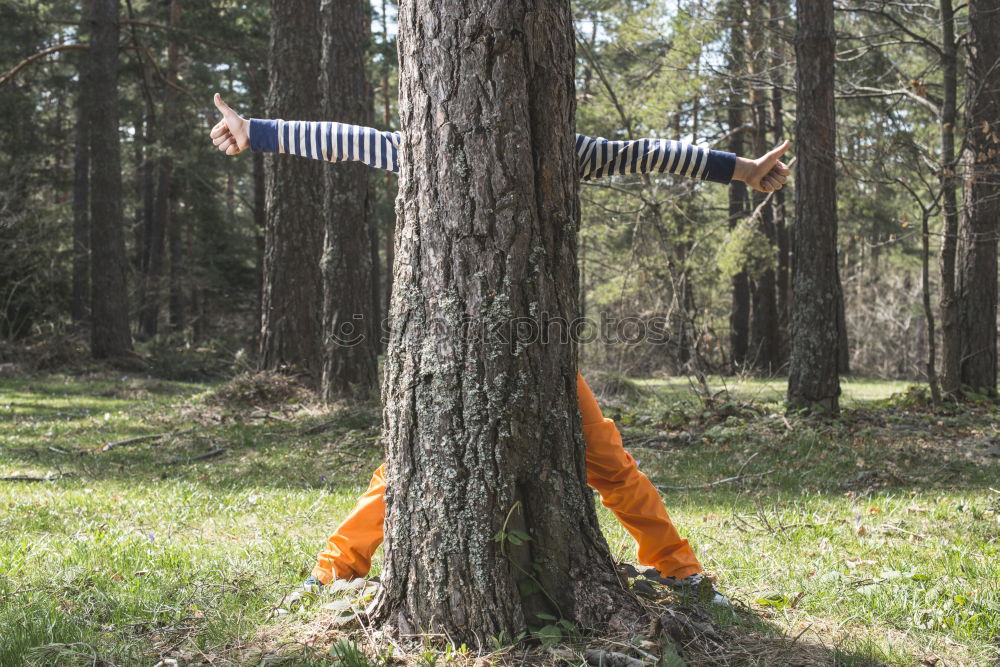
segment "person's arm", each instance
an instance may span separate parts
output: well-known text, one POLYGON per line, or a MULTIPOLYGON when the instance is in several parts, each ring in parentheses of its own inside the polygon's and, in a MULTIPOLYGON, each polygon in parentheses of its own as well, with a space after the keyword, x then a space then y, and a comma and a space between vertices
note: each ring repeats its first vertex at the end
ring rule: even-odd
POLYGON ((372 128, 336 122, 288 121, 250 118, 248 131, 249 147, 254 151, 283 153, 332 162, 353 161, 361 162, 371 167, 398 172, 398 149, 400 137, 398 133, 383 132, 372 128))
POLYGON ((289 121, 277 119, 245 119, 233 111, 216 93, 214 101, 224 118, 210 131, 213 142, 220 151, 232 156, 248 148, 254 151, 283 153, 334 162, 357 161, 372 167, 398 172, 398 151, 400 136, 398 132, 383 132, 372 128, 335 122, 289 121))
POLYGON ((766 192, 780 189, 787 180, 788 168, 778 160, 791 144, 786 142, 760 158, 755 160, 739 157, 732 153, 712 150, 684 142, 658 139, 640 139, 628 141, 614 141, 577 134, 576 149, 579 176, 584 181, 611 175, 641 173, 666 173, 726 184, 734 180, 745 182, 757 191, 766 192))

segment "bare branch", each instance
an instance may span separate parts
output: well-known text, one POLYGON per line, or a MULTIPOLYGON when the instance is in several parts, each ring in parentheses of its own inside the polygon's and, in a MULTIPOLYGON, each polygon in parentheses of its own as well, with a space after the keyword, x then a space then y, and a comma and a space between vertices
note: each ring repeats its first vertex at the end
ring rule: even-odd
POLYGON ((6 72, 0 78, 0 88, 7 83, 22 69, 30 64, 47 56, 53 53, 69 50, 88 50, 90 45, 84 44, 62 44, 45 49, 23 60, 6 72))

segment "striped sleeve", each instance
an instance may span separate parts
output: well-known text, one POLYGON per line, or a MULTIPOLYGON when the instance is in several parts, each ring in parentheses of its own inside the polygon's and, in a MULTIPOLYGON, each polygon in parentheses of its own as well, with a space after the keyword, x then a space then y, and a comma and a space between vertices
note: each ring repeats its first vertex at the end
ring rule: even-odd
POLYGON ((398 173, 398 151, 401 135, 397 132, 383 132, 373 128, 334 122, 288 121, 277 119, 252 119, 250 120, 249 135, 250 148, 255 151, 283 153, 332 162, 357 161, 373 167, 398 173))
POLYGON ((576 139, 576 148, 579 178, 586 181, 605 176, 638 173, 665 173, 728 184, 732 179, 736 162, 736 154, 707 149, 684 142, 656 139, 641 139, 629 141, 614 141, 577 134, 576 139))

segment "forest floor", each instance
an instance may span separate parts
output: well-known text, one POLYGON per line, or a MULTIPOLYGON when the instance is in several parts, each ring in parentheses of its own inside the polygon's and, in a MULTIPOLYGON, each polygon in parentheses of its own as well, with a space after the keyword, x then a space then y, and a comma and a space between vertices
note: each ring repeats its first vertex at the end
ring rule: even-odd
MULTIPOLYGON (((373 638, 351 623, 348 596, 368 596, 366 591, 341 592, 289 613, 279 613, 277 603, 307 576, 320 546, 363 489, 380 458, 378 406, 371 404, 322 410, 292 383, 244 376, 225 383, 184 383, 99 370, 86 374, 0 378, 0 664, 222 664, 385 663, 387 654, 373 655, 373 638)), ((710 610, 718 652, 714 656, 681 647, 680 655, 691 663, 783 665, 855 664, 948 665, 996 664, 1000 642, 1000 438, 997 405, 980 401, 933 410, 921 393, 898 383, 846 380, 843 415, 832 421, 782 415, 782 382, 709 378, 709 394, 695 392, 687 379, 629 381, 594 373, 590 381, 647 475, 660 487, 675 522, 697 551, 717 587, 734 600, 733 610, 710 610)), ((497 647, 485 660, 461 646, 395 652, 412 664, 516 664, 528 660, 581 664, 580 642, 564 636, 562 648, 497 647)), ((602 506, 600 518, 615 557, 634 560, 634 543, 602 506)), ((614 650, 641 659, 650 657, 650 643, 632 647, 624 640, 614 650)), ((659 664, 681 664, 665 655, 659 664)))

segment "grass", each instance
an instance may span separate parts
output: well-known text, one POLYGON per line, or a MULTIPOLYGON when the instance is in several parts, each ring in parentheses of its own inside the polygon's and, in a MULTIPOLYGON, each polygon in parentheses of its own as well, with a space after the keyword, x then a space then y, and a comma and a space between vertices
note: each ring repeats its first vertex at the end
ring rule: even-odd
MULTIPOLYGON (((293 664, 333 660, 354 665, 352 645, 341 643, 328 655, 307 646, 328 628, 320 608, 282 616, 274 613, 277 600, 305 577, 331 528, 347 513, 380 458, 377 405, 350 406, 325 414, 293 387, 242 380, 223 386, 117 376, 102 372, 82 377, 0 378, 0 476, 49 477, 49 482, 0 482, 0 664, 153 664, 168 656, 181 663, 242 664, 281 659, 293 664), (170 435, 99 451, 104 444, 150 433, 170 435), (224 454, 200 461, 194 457, 222 447, 224 454)), ((751 664, 989 664, 997 658, 1000 630, 1000 468, 995 405, 979 404, 932 411, 913 393, 889 399, 903 388, 899 383, 852 381, 845 383, 844 416, 829 423, 781 416, 779 382, 744 380, 706 403, 695 399, 685 380, 649 380, 626 400, 604 396, 605 413, 619 421, 628 446, 656 485, 696 487, 743 472, 745 479, 715 486, 663 492, 672 516, 722 590, 737 600, 736 614, 715 614, 718 625, 729 626, 751 664)), ((634 544, 604 508, 598 510, 612 551, 624 561, 634 558, 634 544)), ((460 651, 429 652, 420 660, 442 664, 467 660, 460 651)))

